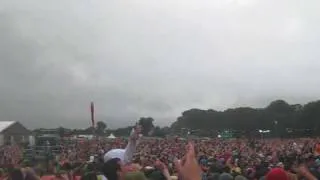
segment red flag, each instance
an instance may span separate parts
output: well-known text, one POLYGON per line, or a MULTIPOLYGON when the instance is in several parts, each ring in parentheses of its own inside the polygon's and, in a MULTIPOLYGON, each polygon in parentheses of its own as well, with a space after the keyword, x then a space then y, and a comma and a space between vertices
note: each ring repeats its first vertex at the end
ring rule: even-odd
POLYGON ((314 154, 316 155, 314 156, 319 156, 320 154, 320 143, 316 144, 314 154))
POLYGON ((92 127, 95 127, 94 114, 94 104, 95 103, 91 102, 91 115, 92 127))

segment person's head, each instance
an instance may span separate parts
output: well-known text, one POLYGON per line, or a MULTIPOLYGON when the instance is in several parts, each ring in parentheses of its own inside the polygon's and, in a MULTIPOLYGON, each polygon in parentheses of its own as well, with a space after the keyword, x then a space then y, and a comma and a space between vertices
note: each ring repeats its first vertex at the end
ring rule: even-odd
POLYGON ((228 173, 228 171, 229 173, 231 169, 230 168, 230 167, 225 165, 222 170, 222 172, 228 173))
POLYGON ((4 171, 1 167, 0 169, 0 176, 1 178, 4 174, 4 171))
POLYGON ((215 163, 211 165, 209 171, 211 173, 222 173, 222 167, 215 163))
POLYGON ((102 170, 103 174, 105 175, 108 180, 121 180, 123 176, 123 174, 121 166, 121 160, 118 158, 113 158, 104 163, 102 170))
POLYGON ((96 170, 95 165, 94 163, 89 163, 88 165, 87 163, 86 170, 88 172, 95 171, 96 170))
MULTIPOLYGON (((143 173, 141 172, 129 172, 131 173, 127 173, 124 177, 125 180, 147 180, 147 179, 143 173)), ((160 179, 153 179, 156 180, 162 180, 160 179)))
POLYGON ((67 162, 63 164, 62 167, 63 170, 70 171, 72 168, 71 164, 67 162))
POLYGON ((41 168, 38 167, 34 169, 35 173, 36 174, 41 177, 42 175, 43 177, 44 172, 45 171, 41 168))
POLYGON ((219 180, 220 174, 218 173, 215 173, 211 174, 208 178, 208 180, 219 180))
POLYGON ((145 173, 146 177, 150 180, 165 180, 166 179, 165 176, 161 173, 162 172, 158 170, 154 170, 154 171, 148 174, 145 173))
POLYGON ((92 172, 88 172, 90 173, 85 173, 81 178, 81 180, 98 180, 96 173, 92 172))
POLYGON ((106 153, 103 158, 104 160, 104 162, 106 162, 114 158, 117 158, 121 160, 122 161, 124 161, 125 155, 125 149, 112 149, 106 153))
POLYGON ((219 176, 219 180, 233 180, 233 176, 231 174, 227 173, 223 173, 219 176))
POLYGON ((276 168, 272 169, 270 172, 269 171, 265 177, 266 180, 289 180, 288 174, 281 168, 276 168))
POLYGON ((239 175, 235 177, 235 180, 246 180, 248 179, 243 176, 239 175))
POLYGON ((24 176, 21 170, 19 169, 14 169, 10 172, 9 177, 8 179, 11 180, 24 180, 24 176))
POLYGON ((283 163, 281 162, 279 162, 279 164, 278 162, 276 166, 279 168, 280 168, 284 169, 285 167, 283 163))

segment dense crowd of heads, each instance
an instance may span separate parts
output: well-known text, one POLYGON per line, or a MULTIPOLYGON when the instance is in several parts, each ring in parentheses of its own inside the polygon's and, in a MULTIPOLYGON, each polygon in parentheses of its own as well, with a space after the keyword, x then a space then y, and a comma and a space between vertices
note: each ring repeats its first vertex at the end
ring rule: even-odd
MULTIPOLYGON (((62 152, 53 160, 47 162, 25 161, 21 155, 22 150, 18 149, 17 146, 8 146, 1 150, 2 155, 2 167, 0 171, 2 179, 24 180, 33 179, 37 177, 44 179, 64 179, 71 180, 75 179, 92 180, 98 179, 119 180, 136 180, 151 179, 155 180, 176 179, 184 179, 177 166, 179 160, 183 161, 188 153, 187 145, 190 140, 186 140, 175 137, 162 139, 156 138, 141 138, 131 151, 132 157, 127 157, 121 153, 128 149, 127 144, 131 142, 122 138, 111 139, 97 139, 85 140, 61 141, 62 152), (107 153, 111 150, 116 150, 112 153, 107 153)), ((193 139, 195 158, 198 166, 201 171, 198 175, 202 180, 211 180, 246 179, 250 180, 263 179, 272 180, 284 175, 290 179, 299 179, 307 173, 309 173, 316 178, 320 178, 320 158, 317 153, 319 152, 319 139, 261 139, 257 140, 241 139, 231 139, 227 140, 219 139, 193 139)))

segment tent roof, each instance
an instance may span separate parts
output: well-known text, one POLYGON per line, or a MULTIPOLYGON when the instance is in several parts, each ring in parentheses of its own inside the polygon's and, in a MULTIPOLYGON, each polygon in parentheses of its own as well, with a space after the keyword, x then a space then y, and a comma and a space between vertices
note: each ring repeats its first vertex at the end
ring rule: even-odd
POLYGON ((9 127, 15 123, 17 122, 14 121, 0 121, 0 133, 5 130, 9 127))
POLYGON ((15 123, 17 122, 15 121, 0 121, 0 133, 8 128, 15 123))
POLYGON ((112 133, 106 138, 116 138, 112 133))

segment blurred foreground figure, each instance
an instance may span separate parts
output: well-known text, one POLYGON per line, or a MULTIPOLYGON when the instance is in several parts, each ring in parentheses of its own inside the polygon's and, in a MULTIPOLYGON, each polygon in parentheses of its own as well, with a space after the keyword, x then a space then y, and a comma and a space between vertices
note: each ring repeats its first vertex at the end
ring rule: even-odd
POLYGON ((113 149, 107 152, 104 156, 104 161, 105 163, 110 160, 115 158, 119 158, 120 159, 122 163, 126 164, 131 162, 134 154, 136 150, 140 136, 141 128, 140 126, 136 126, 131 132, 129 139, 128 144, 125 149, 113 149))

